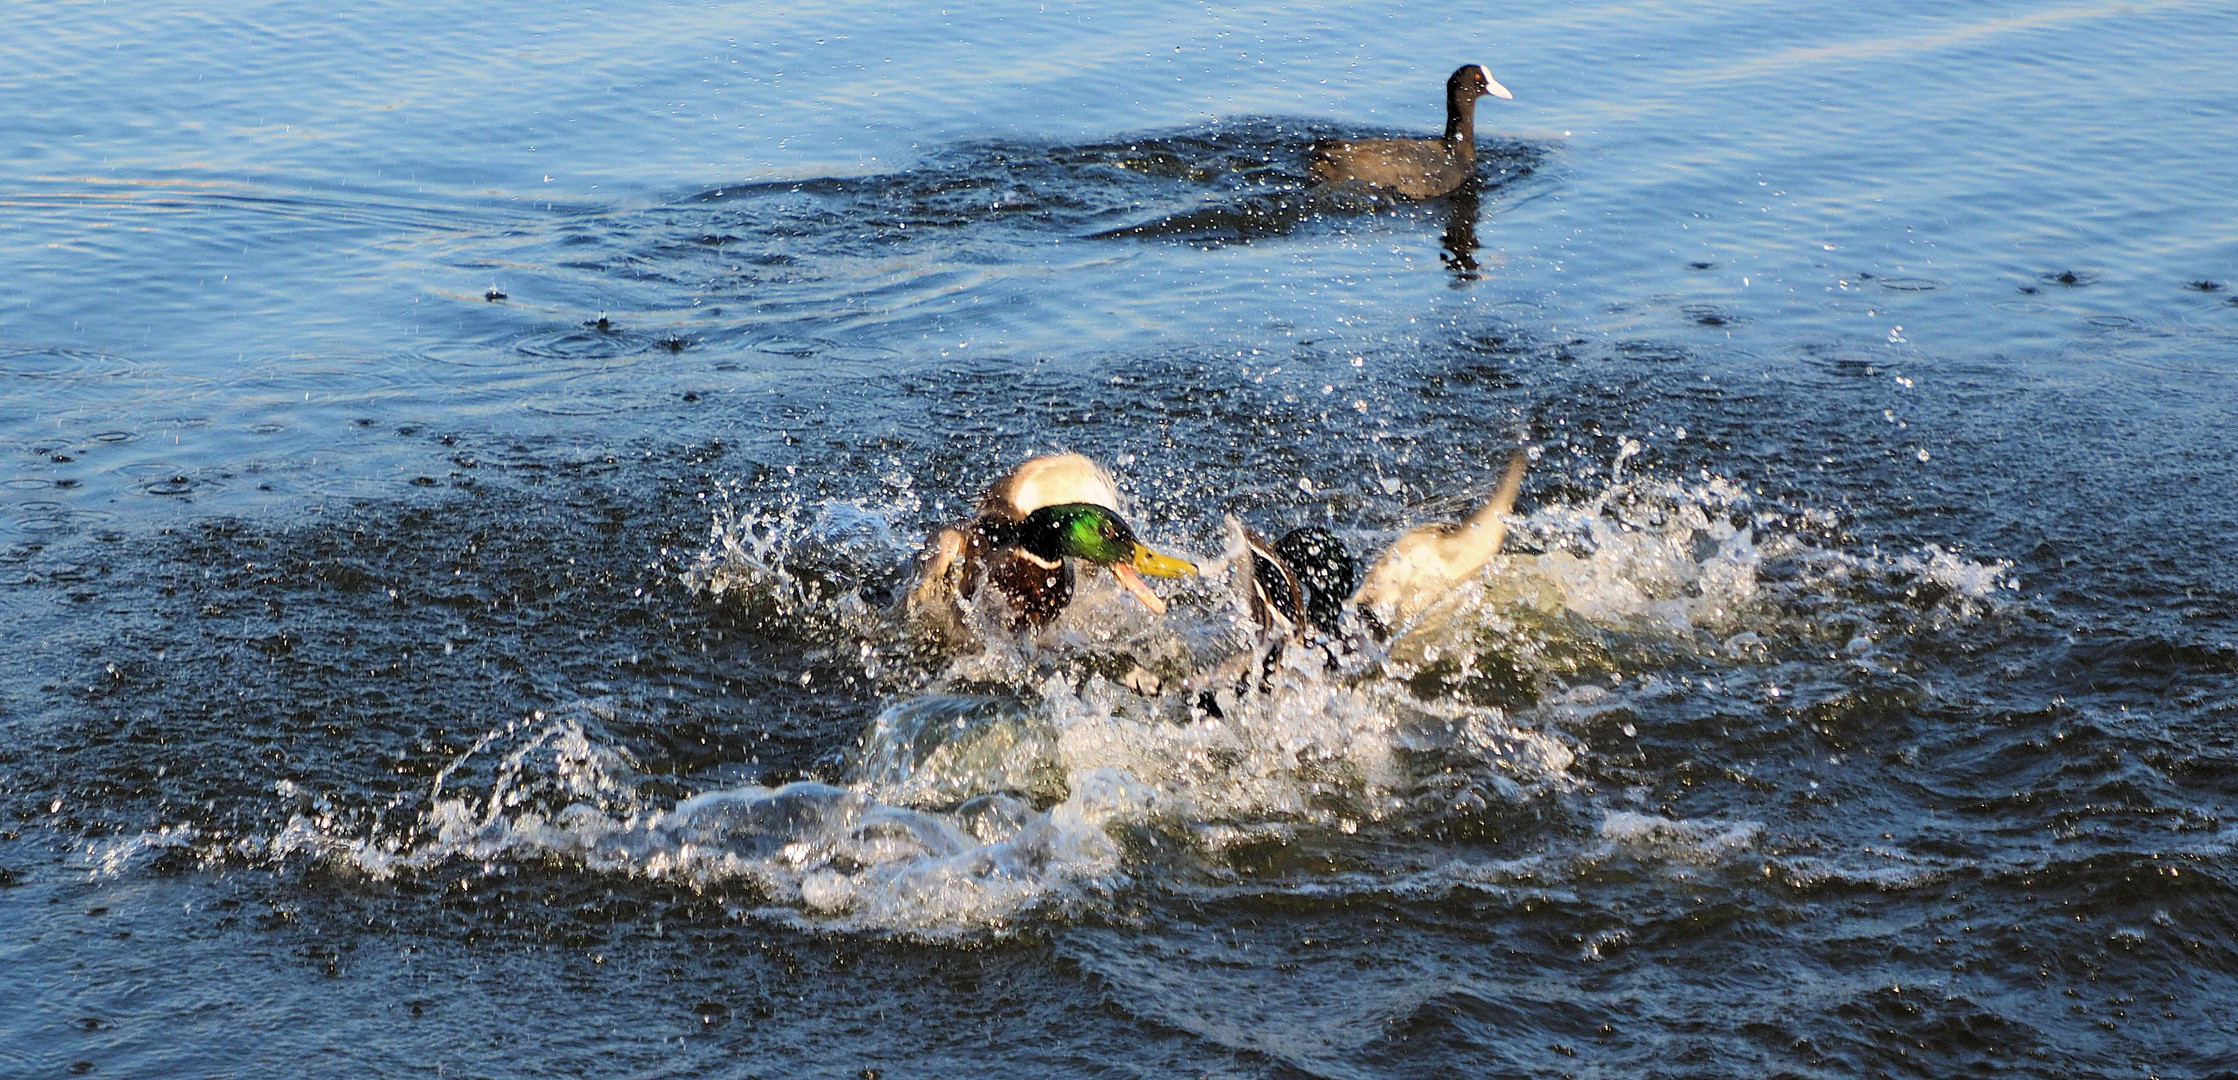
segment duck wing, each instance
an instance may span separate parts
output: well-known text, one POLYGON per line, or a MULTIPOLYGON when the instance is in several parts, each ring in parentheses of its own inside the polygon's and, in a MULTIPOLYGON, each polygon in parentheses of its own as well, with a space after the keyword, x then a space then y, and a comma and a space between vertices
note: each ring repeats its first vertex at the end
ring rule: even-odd
POLYGON ((972 644, 972 635, 966 626, 961 604, 976 587, 978 572, 969 553, 969 541, 963 528, 948 526, 935 531, 917 557, 918 573, 915 583, 903 599, 902 610, 905 623, 916 635, 944 648, 964 648, 972 644))
POLYGON ((1075 453, 1034 457, 991 485, 981 500, 980 516, 1019 522, 1040 508, 1073 503, 1087 503, 1123 513, 1126 509, 1110 475, 1088 457, 1075 453))

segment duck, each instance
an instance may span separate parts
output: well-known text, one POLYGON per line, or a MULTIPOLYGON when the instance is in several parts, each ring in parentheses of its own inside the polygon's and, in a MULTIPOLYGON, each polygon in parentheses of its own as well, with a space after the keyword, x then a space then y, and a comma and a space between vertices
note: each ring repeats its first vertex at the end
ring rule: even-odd
POLYGON ((1447 79, 1447 122, 1442 138, 1386 138, 1351 140, 1321 139, 1311 145, 1308 156, 1308 177, 1315 186, 1351 182, 1410 199, 1436 198, 1452 193, 1474 179, 1476 154, 1473 125, 1476 99, 1488 95, 1512 101, 1512 93, 1494 79, 1482 64, 1465 64, 1447 79))
POLYGON ((1423 524, 1401 535, 1361 577, 1356 575, 1356 563, 1337 536, 1317 526, 1295 529, 1271 545, 1231 516, 1228 520, 1231 577, 1264 641, 1307 640, 1342 641, 1355 627, 1382 643, 1404 633, 1455 587, 1476 576, 1499 553, 1529 462, 1528 451, 1519 448, 1511 455, 1501 482, 1491 497, 1464 521, 1423 524))
POLYGON ((1156 551, 1141 541, 1116 508, 1122 502, 1108 473, 1085 455, 1066 453, 1032 458, 989 486, 970 522, 943 526, 934 533, 918 557, 918 577, 904 600, 904 618, 929 637, 954 646, 973 640, 964 612, 983 586, 995 589, 1008 602, 1008 630, 1021 633, 1049 625, 1072 603, 1079 563, 1109 570, 1121 586, 1152 614, 1165 615, 1167 604, 1143 577, 1180 578, 1198 572, 1191 561, 1156 551))
POLYGON ((1293 529, 1271 544, 1231 515, 1227 519, 1231 551, 1236 552, 1240 595, 1252 624, 1280 638, 1338 634, 1346 605, 1357 580, 1357 564, 1341 540, 1324 527, 1308 526, 1293 529))

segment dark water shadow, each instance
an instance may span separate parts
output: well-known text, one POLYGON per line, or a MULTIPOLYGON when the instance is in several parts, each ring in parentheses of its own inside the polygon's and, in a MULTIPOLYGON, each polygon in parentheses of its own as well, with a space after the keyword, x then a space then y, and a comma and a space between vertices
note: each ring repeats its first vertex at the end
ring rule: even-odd
POLYGON ((1448 196, 1425 200, 1400 199, 1352 184, 1308 186, 1303 175, 1303 143, 1262 146, 1257 151, 1271 164, 1262 176, 1279 181, 1272 189, 1234 191, 1225 195, 1199 193, 1200 205, 1089 234, 1092 240, 1130 239, 1179 241, 1210 248, 1308 232, 1317 227, 1344 229, 1352 219, 1369 217, 1437 223, 1442 226, 1441 260, 1462 282, 1479 278, 1477 226, 1487 197, 1496 198, 1536 173, 1546 150, 1525 142, 1481 140, 1478 174, 1470 184, 1448 196))
MULTIPOLYGON (((911 168, 890 173, 734 184, 687 193, 660 205, 567 217, 539 235, 508 239, 504 262, 545 267, 542 282, 513 281, 519 310, 549 309, 561 318, 526 334, 512 326, 493 346, 569 361, 720 347, 737 326, 771 319, 789 324, 792 336, 845 337, 869 325, 929 332, 947 315, 955 290, 977 283, 997 307, 1044 288, 986 281, 1022 263, 1104 258, 1091 248, 1132 241, 1216 248, 1290 238, 1337 238, 1360 231, 1443 234, 1444 260, 1456 285, 1478 276, 1478 221, 1541 187, 1548 147, 1521 141, 1481 138, 1475 187, 1442 199, 1408 202, 1340 186, 1308 187, 1305 152, 1316 139, 1364 134, 1319 123, 1256 118, 1087 144, 982 139, 936 149, 911 168), (610 312, 633 333, 581 326, 610 312), (675 299, 687 287, 694 301, 686 311, 675 299)), ((479 267, 493 261, 488 250, 462 251, 462 263, 479 267)))
POLYGON ((1476 232, 1483 197, 1481 185, 1471 184, 1448 196, 1415 202, 1392 199, 1355 187, 1307 188, 1241 196, 1231 201, 1191 209, 1148 221, 1090 234, 1087 239, 1176 240, 1210 248, 1291 235, 1318 224, 1369 216, 1443 223, 1442 260, 1458 274, 1473 277, 1478 268, 1474 253, 1480 246, 1476 232))
POLYGON ((1444 232, 1441 238, 1441 259, 1459 282, 1475 281, 1482 276, 1474 253, 1478 248, 1477 224, 1480 216, 1481 190, 1478 184, 1472 182, 1446 199, 1449 205, 1444 232))
POLYGON ((1449 257, 1458 264, 1473 263, 1474 224, 1485 198, 1494 198, 1537 173, 1547 149, 1522 141, 1481 139, 1477 184, 1451 197, 1421 201, 1399 200, 1354 187, 1308 187, 1304 151, 1316 139, 1364 134, 1320 124, 1278 119, 1246 119, 1197 129, 1080 145, 976 140, 933 154, 918 168, 892 174, 743 184, 700 192, 684 201, 725 207, 711 227, 697 231, 681 248, 736 250, 763 238, 797 241, 821 234, 887 244, 907 241, 906 232, 991 229, 1068 232, 1086 239, 1178 240, 1210 248, 1296 234, 1325 222, 1342 229, 1346 219, 1369 216, 1437 222, 1447 229, 1449 257))

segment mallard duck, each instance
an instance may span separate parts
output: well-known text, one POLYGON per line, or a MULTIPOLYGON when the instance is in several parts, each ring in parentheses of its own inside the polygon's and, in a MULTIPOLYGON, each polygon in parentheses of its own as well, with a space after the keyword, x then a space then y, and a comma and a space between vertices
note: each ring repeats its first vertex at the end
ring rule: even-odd
POLYGON ((1344 611, 1355 612, 1363 629, 1381 641, 1406 628, 1454 587, 1476 575, 1499 552, 1529 459, 1522 449, 1511 457, 1501 484, 1489 500, 1464 522, 1427 524, 1406 532, 1386 550, 1354 589, 1355 563, 1338 538, 1323 528, 1296 529, 1271 546, 1231 517, 1229 527, 1235 580, 1256 623, 1268 638, 1338 637, 1344 611))
POLYGON ((1241 591, 1253 622, 1276 637, 1294 637, 1313 633, 1336 634, 1357 577, 1357 565, 1340 539, 1326 529, 1315 526, 1296 528, 1271 544, 1232 516, 1228 518, 1231 547, 1249 567, 1241 591))
POLYGON ((1409 198, 1431 198, 1452 193, 1474 177, 1476 157, 1473 124, 1476 99, 1488 95, 1510 100, 1513 96, 1480 64, 1468 64, 1455 71, 1447 82, 1447 123, 1441 138, 1392 138, 1315 141, 1309 150, 1308 175, 1314 184, 1354 182, 1409 198))
POLYGON ((1082 454, 1062 454, 1031 459, 989 487, 972 522, 941 528, 921 553, 918 579, 905 601, 906 615, 919 627, 954 642, 970 639, 964 628, 963 605, 972 601, 983 583, 996 588, 1009 603, 1013 631, 1049 624, 1072 602, 1077 562, 1104 567, 1148 610, 1163 615, 1166 602, 1143 581, 1142 575, 1172 578, 1196 573, 1193 563, 1154 551, 1140 541, 1115 508, 1121 501, 1109 475, 1082 454))

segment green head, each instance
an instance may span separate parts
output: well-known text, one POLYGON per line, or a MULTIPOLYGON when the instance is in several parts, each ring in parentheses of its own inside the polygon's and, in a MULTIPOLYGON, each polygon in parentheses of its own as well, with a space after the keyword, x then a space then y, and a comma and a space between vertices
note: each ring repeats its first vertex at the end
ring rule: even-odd
POLYGON ((1018 527, 1018 545, 1038 557, 1050 561, 1069 556, 1104 565, 1132 561, 1138 542, 1129 526, 1113 512, 1103 507, 1087 503, 1072 503, 1044 507, 1032 513, 1018 527))
POLYGON ((1139 541, 1128 525, 1113 510, 1090 503, 1071 503, 1045 507, 1032 513, 1018 527, 1017 545, 1041 559, 1053 561, 1068 556, 1106 566, 1130 566, 1144 574, 1161 577, 1180 577, 1196 572, 1192 563, 1157 553, 1139 541))
MULTIPOLYGON (((1067 556, 1107 567, 1123 587, 1152 612, 1164 614, 1166 603, 1142 581, 1141 574, 1172 578, 1194 574, 1197 568, 1187 561, 1160 554, 1140 542, 1129 527, 1113 510, 1090 503, 1069 503, 1044 507, 989 537, 999 544, 1013 544, 1044 566, 1054 566, 1067 556)), ((1067 573, 1065 593, 1071 592, 1067 573)))

